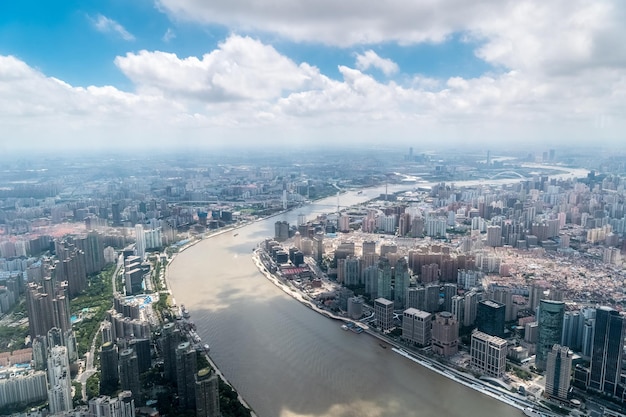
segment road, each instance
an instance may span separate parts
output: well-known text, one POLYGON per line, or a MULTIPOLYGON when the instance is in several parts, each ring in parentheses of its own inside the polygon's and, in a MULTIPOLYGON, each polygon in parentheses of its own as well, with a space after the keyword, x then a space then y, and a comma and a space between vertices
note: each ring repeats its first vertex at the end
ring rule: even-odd
MULTIPOLYGON (((87 401, 86 384, 87 380, 98 371, 94 367, 94 362, 96 342, 101 330, 101 326, 95 333, 92 341, 90 351, 85 353, 85 365, 81 372, 76 376, 75 381, 80 382, 82 386, 82 397, 83 401, 87 401)), ((113 294, 117 294, 116 287, 116 279, 119 272, 123 265, 123 255, 120 254, 115 271, 112 276, 112 282, 113 294)))

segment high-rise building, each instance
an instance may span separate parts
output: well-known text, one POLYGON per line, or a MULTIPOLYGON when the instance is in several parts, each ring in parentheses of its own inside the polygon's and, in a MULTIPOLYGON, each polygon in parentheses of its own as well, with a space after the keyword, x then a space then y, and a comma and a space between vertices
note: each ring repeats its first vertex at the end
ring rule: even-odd
POLYGON ((458 291, 456 283, 447 283, 443 285, 443 311, 452 312, 452 301, 453 297, 457 296, 458 291))
POLYGON ((119 384, 118 355, 118 348, 111 342, 107 342, 102 345, 100 355, 101 370, 100 389, 101 394, 105 394, 109 395, 116 391, 119 384))
POLYGON ((117 226, 121 225, 121 210, 120 203, 116 202, 115 202, 111 204, 112 220, 113 226, 117 226))
POLYGON ((509 287, 498 286, 494 286, 489 292, 489 299, 494 300, 505 305, 505 321, 507 322, 511 321, 515 319, 515 312, 513 308, 513 293, 509 287))
POLYGON ((135 235, 136 239, 135 250, 137 256, 143 260, 145 258, 146 248, 146 242, 144 230, 143 225, 137 224, 135 227, 135 235))
POLYGON ((45 401, 48 395, 48 389, 46 381, 46 373, 42 371, 31 372, 12 374, 7 373, 0 381, 0 409, 9 406, 23 404, 27 404, 45 401))
POLYGON ((393 327, 393 315, 394 305, 393 301, 383 298, 377 298, 374 302, 374 310, 376 323, 379 328, 383 331, 390 331, 393 327))
POLYGON ((363 298, 359 297, 349 297, 347 303, 347 310, 349 318, 356 320, 362 317, 363 311, 363 298))
POLYGON ((51 328, 55 327, 59 329, 64 333, 71 329, 70 320, 69 300, 67 296, 67 283, 57 284, 49 277, 45 277, 41 286, 32 282, 28 284, 26 295, 26 303, 29 320, 29 332, 32 338, 40 335, 45 336, 51 328))
POLYGON ((585 357, 591 357, 593 346, 593 337, 595 329, 596 308, 582 308, 581 313, 584 318, 582 327, 581 352, 585 357))
POLYGON ((477 309, 478 303, 480 299, 480 294, 473 290, 472 290, 465 294, 464 301, 464 318, 463 325, 466 327, 473 326, 475 322, 477 313, 477 309))
POLYGON ((376 242, 374 241, 364 241, 362 245, 362 252, 363 256, 366 255, 370 254, 372 255, 376 254, 376 242))
POLYGON ((484 333, 502 338, 504 338, 505 316, 505 305, 492 300, 483 300, 478 302, 476 319, 475 323, 478 330, 484 333))
POLYGON ((502 231, 501 226, 493 225, 487 227, 487 245, 491 247, 497 247, 502 246, 502 231))
POLYGON ((451 312, 457 321, 460 325, 464 325, 465 296, 455 295, 457 296, 452 297, 451 302, 451 312))
POLYGON ((439 311, 440 291, 440 286, 437 284, 430 284, 425 287, 425 301, 424 310, 430 313, 434 313, 439 311))
POLYGON ((74 239, 74 243, 76 247, 83 251, 85 256, 85 265, 87 274, 91 274, 99 272, 105 267, 103 237, 99 232, 92 231, 85 235, 74 239))
POLYGON ((324 233, 316 233, 313 239, 313 253, 315 260, 319 263, 322 259, 324 255, 324 233))
POLYGON ((49 386, 48 393, 48 397, 50 413, 59 413, 72 410, 71 378, 67 350, 64 346, 54 346, 49 349, 47 362, 48 370, 48 380, 49 386))
POLYGON ((555 344, 547 355, 546 378, 544 396, 567 402, 570 385, 570 377, 572 365, 572 357, 568 347, 562 346, 555 344))
POLYGON ((348 255, 345 260, 344 267, 344 285, 359 285, 361 282, 361 262, 359 258, 352 255, 348 255))
POLYGON ((394 296, 395 308, 400 309, 404 308, 406 300, 406 294, 410 284, 410 275, 407 263, 405 258, 401 256, 397 261, 394 268, 394 296))
POLYGON ((376 265, 372 265, 364 268, 363 273, 363 278, 365 285, 365 293, 370 294, 370 298, 378 298, 378 268, 376 265))
POLYGON ((129 347, 133 349, 137 355, 139 372, 140 374, 150 369, 151 365, 151 348, 150 339, 135 338, 129 341, 129 347))
POLYGON ((504 375, 506 367, 507 341, 503 339, 483 333, 476 330, 472 333, 470 351, 471 361, 471 367, 488 376, 498 378, 504 375))
POLYGON ((406 293, 406 302, 405 304, 406 308, 415 308, 421 310, 425 310, 425 287, 409 287, 406 293))
POLYGON ((197 373, 195 379, 196 417, 209 417, 220 416, 219 397, 219 383, 218 376, 208 368, 204 368, 197 373))
POLYGON ((179 405, 183 408, 187 408, 191 409, 195 408, 195 385, 194 376, 197 372, 197 358, 195 349, 192 348, 189 342, 184 342, 179 344, 176 350, 176 382, 179 400, 179 405))
POLYGON ((402 324, 402 338, 421 347, 429 345, 431 341, 432 319, 432 315, 425 311, 424 311, 411 308, 404 310, 402 324))
POLYGON ((134 398, 138 398, 140 391, 140 385, 138 363, 137 356, 133 349, 128 348, 123 350, 119 353, 119 371, 120 383, 122 390, 127 390, 132 392, 134 398))
POLYGON ((289 237, 289 223, 285 221, 277 221, 275 224, 275 240, 279 241, 279 242, 287 240, 289 237))
POLYGON ((161 342, 164 364, 164 374, 165 378, 171 381, 176 381, 176 354, 175 356, 176 347, 181 343, 180 331, 175 326, 175 324, 170 322, 165 324, 162 329, 162 335, 161 342))
POLYGON ((36 336, 32 341, 32 350, 34 366, 34 369, 38 371, 46 369, 47 361, 47 341, 46 337, 42 336, 36 336))
POLYGON ((94 417, 135 417, 135 408, 134 401, 131 391, 121 391, 117 397, 110 397, 106 395, 101 395, 97 397, 90 399, 88 404, 89 416, 94 417))
POLYGON ((432 322, 432 351, 436 354, 448 357, 458 353, 458 341, 459 327, 458 322, 452 313, 445 311, 437 314, 432 322))
POLYGON ((536 349, 535 365, 537 369, 542 371, 546 369, 547 354, 552 350, 553 345, 560 344, 563 326, 564 309, 565 305, 562 301, 554 301, 542 299, 539 303, 538 322, 538 339, 536 349))
POLYGON ((529 306, 532 311, 536 311, 536 310, 539 305, 541 299, 547 298, 545 295, 546 287, 539 285, 532 285, 529 290, 529 306))
POLYGON ((391 300, 392 298, 392 270, 390 262, 387 258, 381 258, 378 265, 378 283, 377 287, 378 291, 378 296, 384 298, 391 300))
POLYGON ((561 345, 570 347, 573 351, 580 351, 582 342, 583 316, 578 312, 565 312, 564 315, 563 330, 561 340, 561 345))
POLYGON ((626 336, 626 319, 620 315, 618 311, 608 307, 601 307, 596 310, 595 327, 591 360, 591 369, 589 383, 589 388, 615 397, 619 392, 619 387, 622 364, 624 345, 624 339, 626 336))
POLYGON ((50 267, 50 273, 56 282, 67 282, 68 292, 68 296, 75 297, 85 289, 87 285, 87 270, 85 253, 75 245, 76 239, 68 238, 64 240, 55 240, 55 250, 58 260, 50 267))

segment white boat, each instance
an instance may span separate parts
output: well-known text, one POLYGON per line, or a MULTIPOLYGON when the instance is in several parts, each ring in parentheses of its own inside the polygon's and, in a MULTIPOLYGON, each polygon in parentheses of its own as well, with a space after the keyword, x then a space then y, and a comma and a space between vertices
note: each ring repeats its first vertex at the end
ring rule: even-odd
POLYGON ((342 325, 341 326, 342 329, 348 331, 346 330, 350 330, 349 329, 347 325, 344 324, 342 325))

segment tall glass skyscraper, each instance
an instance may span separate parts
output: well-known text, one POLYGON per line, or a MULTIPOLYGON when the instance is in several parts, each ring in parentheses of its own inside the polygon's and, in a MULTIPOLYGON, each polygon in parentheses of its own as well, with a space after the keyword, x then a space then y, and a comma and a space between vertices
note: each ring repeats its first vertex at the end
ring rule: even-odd
POLYGON ((504 338, 505 324, 505 305, 493 300, 483 300, 478 303, 477 308, 476 324, 479 331, 497 337, 504 338))
POLYGON ((624 317, 619 315, 618 311, 608 307, 601 307, 596 310, 595 334, 593 340, 593 347, 591 361, 591 370, 589 388, 614 396, 619 394, 618 385, 620 379, 620 375, 624 344, 624 338, 626 335, 626 321, 624 317))
POLYGON ((535 365, 537 369, 542 371, 546 369, 547 357, 553 346, 560 343, 562 334, 564 315, 564 304, 562 301, 540 300, 538 316, 538 339, 536 353, 535 365))

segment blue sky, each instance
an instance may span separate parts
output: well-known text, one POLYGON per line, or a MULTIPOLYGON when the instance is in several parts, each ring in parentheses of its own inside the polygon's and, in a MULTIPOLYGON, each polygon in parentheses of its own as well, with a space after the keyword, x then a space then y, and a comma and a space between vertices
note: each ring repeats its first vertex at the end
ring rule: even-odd
POLYGON ((279 0, 261 5, 253 0, 27 1, 0 2, 0 93, 0 110, 7 109, 0 121, 1 147, 45 145, 42 134, 58 138, 56 143, 85 146, 104 143, 170 146, 181 134, 191 143, 210 146, 224 136, 243 142, 281 141, 378 143, 384 141, 410 144, 417 140, 426 143, 561 143, 596 136, 608 143, 620 143, 625 125, 626 91, 626 49, 618 40, 626 37, 624 5, 619 0, 530 2, 484 0, 470 4, 456 0, 431 0, 420 2, 397 0, 369 4, 354 0, 310 2, 279 0))
MULTIPOLYGON (((80 86, 109 84, 125 88, 132 86, 114 64, 114 58, 129 51, 158 50, 175 53, 180 57, 201 56, 214 48, 232 32, 227 26, 218 24, 201 24, 171 19, 152 1, 54 1, 28 0, 16 2, 3 2, 0 11, 0 53, 19 57, 47 74, 80 86), (132 38, 125 38, 114 30, 104 32, 95 28, 94 23, 102 15, 122 26, 132 38), (167 32, 171 37, 166 40, 167 32)), ((462 34, 452 33, 446 41, 405 45, 389 42, 378 45, 354 45, 347 47, 330 46, 313 42, 294 42, 265 33, 241 30, 241 34, 254 36, 259 39, 272 42, 275 48, 297 62, 307 62, 318 67, 325 74, 339 80, 338 65, 353 65, 356 54, 372 49, 382 56, 393 59, 403 70, 393 78, 402 81, 403 76, 418 73, 428 77, 445 78, 453 76, 474 77, 496 69, 474 55, 478 42, 462 41, 462 34)), ((371 71, 376 78, 390 79, 379 71, 371 71)))

